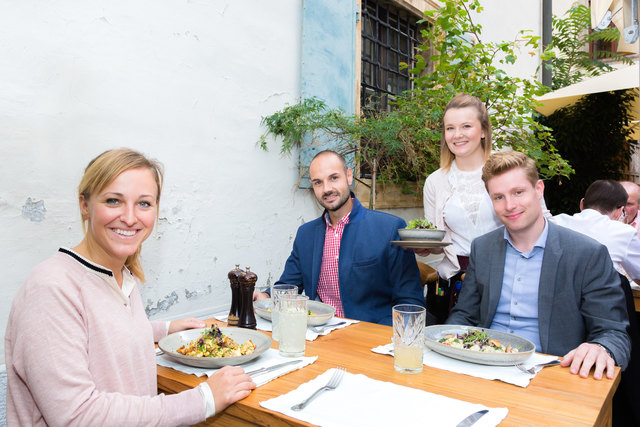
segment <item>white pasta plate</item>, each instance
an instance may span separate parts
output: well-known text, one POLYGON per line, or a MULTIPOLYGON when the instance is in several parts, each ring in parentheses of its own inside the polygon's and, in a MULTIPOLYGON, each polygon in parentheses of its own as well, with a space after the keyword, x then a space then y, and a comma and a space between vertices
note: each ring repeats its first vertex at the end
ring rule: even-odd
POLYGON ((161 339, 158 343, 158 347, 171 359, 182 364, 195 367, 210 368, 219 368, 228 365, 240 365, 248 362, 254 359, 271 347, 271 338, 265 334, 255 330, 249 329, 230 327, 221 327, 220 330, 223 334, 228 336, 240 345, 250 339, 256 346, 254 352, 246 355, 230 357, 203 357, 187 356, 175 351, 183 345, 189 345, 190 342, 198 338, 206 329, 194 329, 173 333, 161 339))
MULTIPOLYGON (((307 321, 308 326, 317 326, 325 324, 331 320, 335 313, 335 308, 327 304, 317 301, 308 301, 308 309, 313 313, 308 316, 307 321)), ((262 318, 271 321, 271 316, 272 302, 270 298, 254 301, 254 305, 255 313, 262 318)))
POLYGON ((504 366, 513 365, 524 362, 535 350, 535 345, 529 340, 505 332, 489 329, 470 326, 458 325, 433 325, 425 328, 425 345, 432 350, 449 357, 473 363, 489 365, 499 365, 504 366), (519 350, 513 353, 489 352, 484 352, 461 348, 454 347, 438 342, 448 334, 461 334, 466 333, 470 330, 480 330, 486 332, 489 338, 499 341, 503 347, 510 346, 519 350))

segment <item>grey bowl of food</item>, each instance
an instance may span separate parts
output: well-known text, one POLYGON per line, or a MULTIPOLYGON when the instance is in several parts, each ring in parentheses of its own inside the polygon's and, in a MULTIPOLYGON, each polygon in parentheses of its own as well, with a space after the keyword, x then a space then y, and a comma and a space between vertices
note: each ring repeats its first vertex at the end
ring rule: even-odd
MULTIPOLYGON (((334 317, 335 312, 335 308, 327 304, 317 301, 308 301, 308 317, 307 322, 308 326, 317 326, 325 324, 334 317)), ((269 299, 265 299, 254 301, 254 308, 256 314, 264 319, 271 321, 271 316, 272 302, 270 298, 269 299)))
POLYGON ((445 235, 445 230, 433 229, 409 229, 405 228, 403 229, 398 229, 398 232, 402 241, 442 241, 445 235))

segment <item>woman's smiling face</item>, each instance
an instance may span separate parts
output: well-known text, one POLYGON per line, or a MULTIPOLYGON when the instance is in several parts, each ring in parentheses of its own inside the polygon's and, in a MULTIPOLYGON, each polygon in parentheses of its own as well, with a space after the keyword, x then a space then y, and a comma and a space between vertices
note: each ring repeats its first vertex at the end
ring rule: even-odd
POLYGON ((123 267, 127 257, 134 254, 153 229, 157 210, 157 185, 152 173, 148 168, 137 168, 124 171, 119 175, 99 193, 91 196, 87 201, 80 195, 80 206, 83 218, 87 220, 87 230, 86 239, 91 249, 93 261, 114 271, 119 271, 123 267))
POLYGON ((449 109, 445 114, 443 119, 444 131, 444 137, 448 147, 451 152, 456 158, 460 158, 476 156, 484 157, 484 151, 482 145, 481 138, 485 137, 481 122, 478 117, 478 113, 475 108, 471 107, 449 109))

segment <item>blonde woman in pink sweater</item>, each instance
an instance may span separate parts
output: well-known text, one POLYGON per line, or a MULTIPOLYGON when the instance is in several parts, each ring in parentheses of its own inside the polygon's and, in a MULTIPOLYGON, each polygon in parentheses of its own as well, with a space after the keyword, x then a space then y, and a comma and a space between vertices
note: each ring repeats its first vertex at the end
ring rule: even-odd
POLYGON ((157 219, 162 182, 161 165, 132 150, 119 149, 104 152, 88 164, 79 187, 79 200, 85 238, 72 249, 63 248, 35 268, 14 298, 5 336, 5 357, 8 378, 7 397, 7 421, 10 426, 95 426, 158 425, 167 426, 195 424, 247 396, 255 385, 239 366, 222 368, 199 387, 173 395, 157 395, 155 352, 154 343, 167 334, 186 329, 204 326, 202 322, 193 318, 170 322, 150 322, 146 316, 138 287, 144 276, 139 257, 142 243, 150 234, 157 219))

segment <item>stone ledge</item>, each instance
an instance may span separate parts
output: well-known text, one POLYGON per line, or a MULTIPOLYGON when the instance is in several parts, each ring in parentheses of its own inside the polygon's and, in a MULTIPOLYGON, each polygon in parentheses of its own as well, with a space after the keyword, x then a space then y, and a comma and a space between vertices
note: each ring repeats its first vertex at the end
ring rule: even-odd
MULTIPOLYGON (((417 186, 415 182, 407 184, 418 193, 405 194, 402 192, 403 184, 387 183, 378 183, 376 187, 376 194, 375 209, 401 208, 423 207, 422 189, 417 186)), ((359 181, 354 179, 354 185, 353 190, 359 200, 363 206, 368 207, 370 196, 370 179, 361 179, 359 181)))

